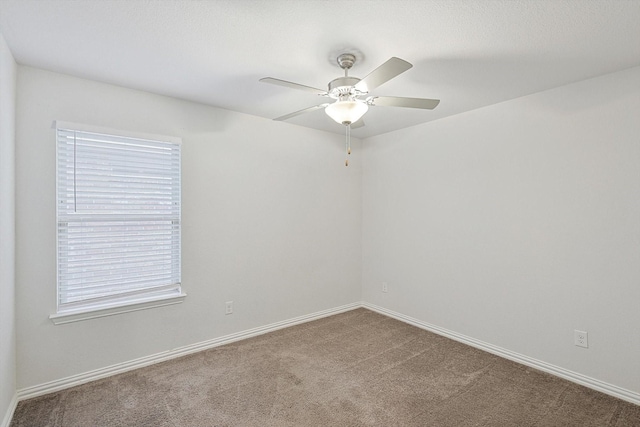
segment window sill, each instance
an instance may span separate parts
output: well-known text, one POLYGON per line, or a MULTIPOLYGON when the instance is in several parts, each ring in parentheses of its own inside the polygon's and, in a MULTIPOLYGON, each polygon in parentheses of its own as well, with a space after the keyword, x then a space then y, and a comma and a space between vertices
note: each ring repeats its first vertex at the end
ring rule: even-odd
POLYGON ((179 295, 166 297, 149 301, 137 302, 125 305, 121 305, 113 307, 100 308, 71 311, 53 314, 48 317, 55 325, 64 324, 92 319, 140 310, 182 303, 187 294, 183 293, 179 295))

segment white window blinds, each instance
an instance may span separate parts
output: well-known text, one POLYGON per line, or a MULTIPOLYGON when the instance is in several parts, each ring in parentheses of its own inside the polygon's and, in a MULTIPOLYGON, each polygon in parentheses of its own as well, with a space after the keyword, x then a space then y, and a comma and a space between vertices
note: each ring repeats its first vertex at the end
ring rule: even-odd
POLYGON ((164 298, 180 294, 181 270, 180 226, 181 206, 180 179, 181 146, 179 142, 134 138, 80 130, 57 124, 57 207, 58 235, 58 312, 118 306, 164 298))

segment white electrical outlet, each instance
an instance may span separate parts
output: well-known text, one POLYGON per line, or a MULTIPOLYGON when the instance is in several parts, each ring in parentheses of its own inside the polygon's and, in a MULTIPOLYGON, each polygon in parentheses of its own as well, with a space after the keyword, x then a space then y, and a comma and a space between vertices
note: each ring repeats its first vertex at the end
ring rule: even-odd
POLYGON ((574 344, 581 347, 588 348, 588 333, 584 331, 574 330, 574 344))
POLYGON ((225 303, 225 315, 229 315, 233 313, 233 301, 229 301, 225 303))
POLYGON ((388 291, 388 284, 386 282, 382 282, 382 292, 387 293, 388 291))

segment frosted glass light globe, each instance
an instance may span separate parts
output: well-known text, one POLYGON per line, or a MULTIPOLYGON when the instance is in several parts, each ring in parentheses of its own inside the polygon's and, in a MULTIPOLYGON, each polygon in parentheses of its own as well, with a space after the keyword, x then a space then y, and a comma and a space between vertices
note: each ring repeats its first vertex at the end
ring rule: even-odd
POLYGON ((329 105, 325 109, 326 114, 339 124, 350 124, 354 123, 362 117, 368 110, 368 105, 364 102, 356 100, 339 100, 334 103, 329 105))

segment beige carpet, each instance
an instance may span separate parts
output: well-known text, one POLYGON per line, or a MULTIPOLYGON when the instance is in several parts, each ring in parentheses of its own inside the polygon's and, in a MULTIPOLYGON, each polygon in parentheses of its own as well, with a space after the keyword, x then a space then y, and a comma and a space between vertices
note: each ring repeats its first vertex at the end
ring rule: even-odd
POLYGON ((500 358, 364 309, 359 309, 126 373, 19 403, 10 427, 38 426, 73 427, 124 426, 175 427, 198 426, 572 426, 640 426, 640 407, 500 358))

